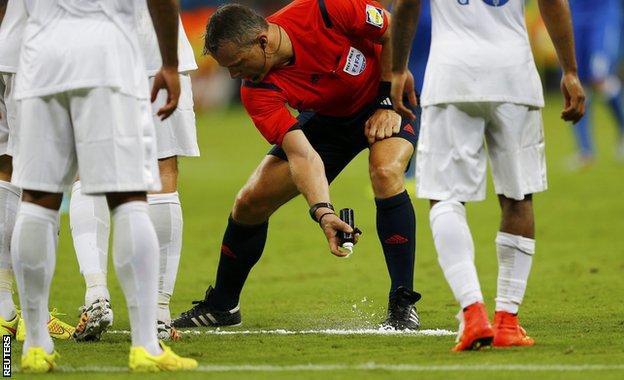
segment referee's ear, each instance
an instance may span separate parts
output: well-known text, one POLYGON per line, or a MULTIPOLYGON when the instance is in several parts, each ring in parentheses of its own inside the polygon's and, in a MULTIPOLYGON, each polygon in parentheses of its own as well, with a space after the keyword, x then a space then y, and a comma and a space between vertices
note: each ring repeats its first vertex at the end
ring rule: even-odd
POLYGON ((265 50, 268 44, 268 40, 267 36, 263 35, 261 35, 258 39, 260 46, 263 49, 261 50, 265 50))

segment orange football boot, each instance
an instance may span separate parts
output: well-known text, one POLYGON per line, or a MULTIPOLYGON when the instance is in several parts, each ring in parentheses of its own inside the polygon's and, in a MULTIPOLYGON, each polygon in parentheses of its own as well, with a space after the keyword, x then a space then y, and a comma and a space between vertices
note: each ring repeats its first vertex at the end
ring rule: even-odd
POLYGON ((493 346, 498 347, 525 346, 532 346, 536 342, 532 338, 527 336, 526 331, 520 326, 517 315, 503 311, 498 311, 495 313, 494 324, 494 335, 493 346))
POLYGON ((491 346, 494 336, 494 332, 487 316, 487 312, 483 303, 476 302, 463 309, 463 320, 460 326, 460 333, 458 343, 452 350, 456 352, 468 350, 478 350, 484 347, 491 346))

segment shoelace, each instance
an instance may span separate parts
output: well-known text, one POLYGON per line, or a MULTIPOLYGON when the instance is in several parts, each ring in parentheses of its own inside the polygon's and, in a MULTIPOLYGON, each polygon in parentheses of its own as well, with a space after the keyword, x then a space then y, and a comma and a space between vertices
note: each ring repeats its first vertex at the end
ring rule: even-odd
POLYGON ((187 311, 182 313, 182 316, 195 316, 197 313, 199 308, 204 306, 208 304, 206 300, 196 300, 191 302, 194 306, 191 309, 187 311))

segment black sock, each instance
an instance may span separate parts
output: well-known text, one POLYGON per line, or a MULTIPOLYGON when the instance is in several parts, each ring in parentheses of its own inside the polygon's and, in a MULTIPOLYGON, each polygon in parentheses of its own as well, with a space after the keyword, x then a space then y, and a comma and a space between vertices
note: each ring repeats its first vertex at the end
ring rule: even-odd
POLYGON ((267 239, 268 222, 259 225, 249 226, 236 223, 230 215, 227 227, 224 234, 214 290, 210 300, 211 305, 220 310, 229 310, 235 307, 239 302, 239 297, 247 277, 253 266, 257 263, 261 256, 267 239))
POLYGON ((413 289, 413 283, 415 256, 415 233, 416 223, 414 209, 407 191, 389 198, 375 200, 377 208, 377 231, 383 250, 388 270, 391 280, 391 293, 399 287, 403 286, 411 290, 413 289))

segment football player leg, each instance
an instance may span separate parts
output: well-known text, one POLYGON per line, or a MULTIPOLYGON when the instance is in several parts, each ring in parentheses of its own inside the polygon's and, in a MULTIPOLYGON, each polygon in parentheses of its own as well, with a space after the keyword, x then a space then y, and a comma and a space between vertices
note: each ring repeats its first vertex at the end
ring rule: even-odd
POLYGON ((107 285, 108 246, 110 229, 110 213, 105 196, 83 194, 81 182, 77 180, 72 187, 69 212, 71 233, 79 266, 85 281, 85 289, 84 303, 80 310, 80 317, 72 338, 78 341, 100 340, 101 334, 113 323, 113 312, 110 305, 110 296, 107 285))
POLYGON ((161 192, 148 194, 149 214, 157 234, 159 245, 159 260, 158 305, 157 315, 159 339, 168 340, 175 340, 180 337, 171 326, 171 318, 169 304, 173 292, 178 270, 182 245, 183 218, 181 205, 177 189, 178 168, 177 163, 177 156, 159 159, 159 170, 161 178, 162 188, 161 192))
POLYGON ((12 158, 8 155, 2 155, 0 158, 0 333, 14 337, 16 335, 18 323, 18 317, 15 305, 13 300, 12 289, 14 275, 11 260, 10 243, 15 223, 15 218, 21 196, 21 190, 10 183, 12 168, 12 158))
POLYGON ((534 219, 532 201, 532 195, 528 194, 523 200, 514 200, 499 194, 499 201, 502 212, 501 226, 496 238, 496 249, 499 268, 497 284, 496 310, 494 321, 494 330, 495 334, 493 345, 498 347, 515 346, 529 346, 534 344, 534 340, 528 336, 518 321, 518 310, 524 296, 535 250, 534 229, 534 219))
POLYGON ((268 219, 279 207, 293 198, 299 193, 291 178, 288 162, 272 155, 267 155, 237 195, 223 238, 216 280, 214 288, 209 287, 203 300, 195 302, 195 306, 182 314, 171 323, 175 327, 221 326, 237 325, 241 323, 239 300, 242 289, 249 273, 261 257, 267 237, 268 219))
POLYGON ((482 200, 485 196, 486 153, 483 138, 486 120, 479 114, 483 112, 481 105, 440 104, 442 105, 424 107, 418 145, 417 168, 417 191, 419 197, 431 199, 430 225, 441 269, 461 309, 457 316, 460 322, 457 345, 452 350, 459 351, 474 349, 490 345, 494 335, 486 311, 474 261, 475 251, 470 229, 467 223, 464 202, 482 200))
POLYGON ((501 225, 495 241, 499 267, 497 287, 494 346, 529 346, 534 344, 533 339, 529 338, 518 322, 517 312, 524 296, 535 249, 535 236, 532 194, 546 190, 547 186, 543 128, 541 110, 519 105, 502 103, 494 106, 490 125, 486 131, 486 138, 492 169, 492 176, 502 213, 501 225))
POLYGON ((21 190, 10 183, 12 172, 12 157, 8 155, 9 135, 9 112, 12 105, 10 98, 12 76, 6 75, 0 75, 0 334, 15 336, 17 328, 18 317, 12 295, 13 273, 11 261, 10 242, 15 222, 15 217, 21 196, 21 190))
POLYGON ((409 195, 404 186, 404 174, 415 149, 411 142, 405 139, 397 137, 394 137, 375 142, 370 148, 369 169, 377 211, 377 232, 382 246, 387 267, 391 281, 387 320, 383 324, 396 329, 419 329, 420 323, 414 304, 420 298, 420 294, 413 291, 413 283, 415 256, 415 237, 416 223, 414 209, 409 195))

